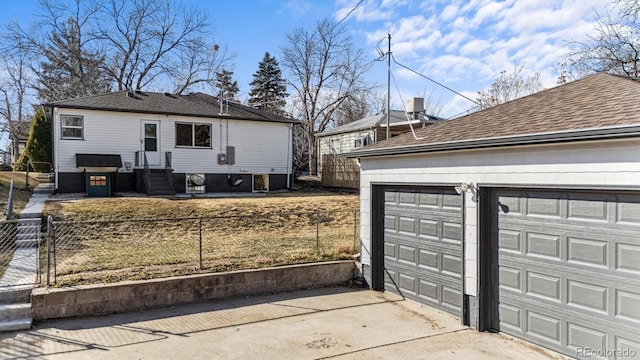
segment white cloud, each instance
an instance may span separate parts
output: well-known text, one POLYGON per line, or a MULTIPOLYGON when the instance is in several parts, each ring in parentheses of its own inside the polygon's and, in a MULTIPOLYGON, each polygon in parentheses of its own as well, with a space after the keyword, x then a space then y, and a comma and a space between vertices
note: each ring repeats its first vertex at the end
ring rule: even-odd
MULTIPOLYGON (((488 88, 502 70, 512 70, 514 64, 524 66, 523 75, 539 72, 544 87, 555 86, 557 64, 572 46, 572 42, 585 40, 594 27, 597 12, 603 15, 611 0, 475 0, 425 1, 415 6, 403 0, 394 1, 378 0, 378 8, 385 11, 393 7, 393 16, 382 23, 372 23, 367 38, 370 43, 375 43, 390 33, 392 37, 392 51, 398 61, 458 91, 464 91, 475 96, 476 91, 488 88)), ((405 70, 394 70, 398 81, 405 81, 404 88, 423 89, 427 81, 405 70)), ((444 112, 458 110, 462 111, 471 105, 467 100, 457 100, 447 98, 444 112)))
POLYGON ((481 39, 475 39, 470 41, 465 44, 460 48, 459 53, 466 56, 475 55, 479 54, 488 49, 492 45, 488 41, 481 39))

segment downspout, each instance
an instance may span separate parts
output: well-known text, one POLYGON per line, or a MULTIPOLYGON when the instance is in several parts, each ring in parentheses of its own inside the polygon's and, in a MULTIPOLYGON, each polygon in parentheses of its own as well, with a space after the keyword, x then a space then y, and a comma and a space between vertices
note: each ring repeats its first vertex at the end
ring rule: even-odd
POLYGON ((287 189, 291 189, 291 180, 292 164, 292 160, 293 128, 294 124, 292 122, 289 127, 288 145, 287 150, 288 148, 287 159, 287 189))
MULTIPOLYGON (((59 172, 57 166, 58 161, 57 160, 58 148, 57 148, 59 144, 56 140, 56 132, 58 127, 56 125, 57 107, 51 107, 51 133, 52 155, 51 157, 52 165, 51 171, 54 171, 54 188, 57 193, 59 186, 59 172)), ((48 113, 43 105, 44 112, 45 114, 45 118, 47 118, 48 113)))

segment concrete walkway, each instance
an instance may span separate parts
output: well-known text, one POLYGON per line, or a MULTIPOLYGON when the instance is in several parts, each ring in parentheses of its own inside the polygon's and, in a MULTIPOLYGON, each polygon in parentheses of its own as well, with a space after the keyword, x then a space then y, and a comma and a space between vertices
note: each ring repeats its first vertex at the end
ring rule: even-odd
MULTIPOLYGON (((0 287, 4 287, 16 285, 24 285, 36 283, 38 258, 37 244, 29 246, 18 246, 15 251, 12 259, 6 271, 0 280, 0 287)), ((35 193, 31 197, 20 215, 17 228, 18 235, 27 238, 37 239, 39 233, 38 228, 41 222, 41 216, 45 203, 49 196, 48 194, 39 194, 35 193)))
POLYGON ((346 288, 327 288, 256 297, 212 301, 204 303, 98 317, 64 320, 43 323, 30 330, 0 335, 0 358, 7 359, 205 359, 519 359, 564 359, 564 357, 513 338, 498 334, 480 333, 461 325, 458 319, 409 300, 405 300, 390 294, 346 288))

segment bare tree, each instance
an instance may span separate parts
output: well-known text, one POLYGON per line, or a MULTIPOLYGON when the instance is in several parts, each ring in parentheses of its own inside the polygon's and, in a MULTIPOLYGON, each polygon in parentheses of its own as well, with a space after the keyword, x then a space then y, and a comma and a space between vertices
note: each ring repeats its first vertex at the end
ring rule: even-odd
POLYGON ((513 72, 510 73, 506 70, 502 70, 497 78, 487 90, 478 91, 477 101, 480 109, 492 107, 539 91, 543 89, 539 71, 526 77, 522 73, 524 66, 518 66, 514 64, 513 72))
POLYGON ((7 74, 0 81, 0 118, 1 130, 8 133, 12 141, 11 145, 12 147, 11 152, 14 158, 10 161, 15 162, 19 153, 19 138, 25 138, 28 134, 29 124, 32 113, 33 107, 29 101, 32 75, 29 68, 30 61, 29 52, 23 51, 15 54, 5 53, 0 56, 0 67, 7 74))
POLYGON ((222 60, 229 59, 225 56, 216 56, 213 44, 207 45, 206 39, 211 36, 211 25, 207 14, 197 9, 187 10, 170 0, 105 0, 100 6, 99 23, 95 26, 99 29, 98 36, 106 52, 112 60, 108 67, 109 74, 113 79, 118 89, 142 89, 169 79, 173 82, 176 92, 183 92, 192 85, 204 82, 210 83, 214 81, 212 67, 217 67, 222 60), (176 77, 172 75, 175 64, 186 65, 186 70, 176 77))
POLYGON ((370 63, 363 61, 364 57, 362 51, 354 45, 347 31, 334 22, 326 19, 318 22, 315 28, 311 31, 300 28, 294 30, 287 35, 286 45, 282 49, 282 64, 289 76, 288 78, 297 106, 296 111, 293 115, 301 118, 303 129, 307 137, 309 154, 309 169, 311 174, 315 175, 317 171, 317 145, 315 139, 315 133, 325 130, 335 119, 335 114, 345 101, 358 98, 357 94, 370 91, 371 87, 364 81, 364 76, 370 68, 370 63))
POLYGON ((640 12, 640 2, 636 0, 616 0, 612 9, 617 9, 618 17, 613 16, 610 12, 599 18, 595 28, 595 35, 591 36, 584 42, 573 42, 574 49, 563 58, 559 68, 558 82, 562 83, 583 77, 588 74, 596 72, 606 72, 636 79, 640 78, 640 24, 638 16, 640 12))

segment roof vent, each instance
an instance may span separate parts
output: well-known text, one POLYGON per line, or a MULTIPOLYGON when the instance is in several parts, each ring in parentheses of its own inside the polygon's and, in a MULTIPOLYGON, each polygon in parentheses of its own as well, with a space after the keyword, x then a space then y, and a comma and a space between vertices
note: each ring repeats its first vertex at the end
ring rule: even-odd
POLYGON ((126 92, 127 97, 129 97, 133 98, 135 95, 133 91, 127 91, 127 94, 126 92))
POLYGON ((173 98, 177 97, 171 93, 167 92, 162 93, 164 94, 164 96, 172 98, 173 98))

